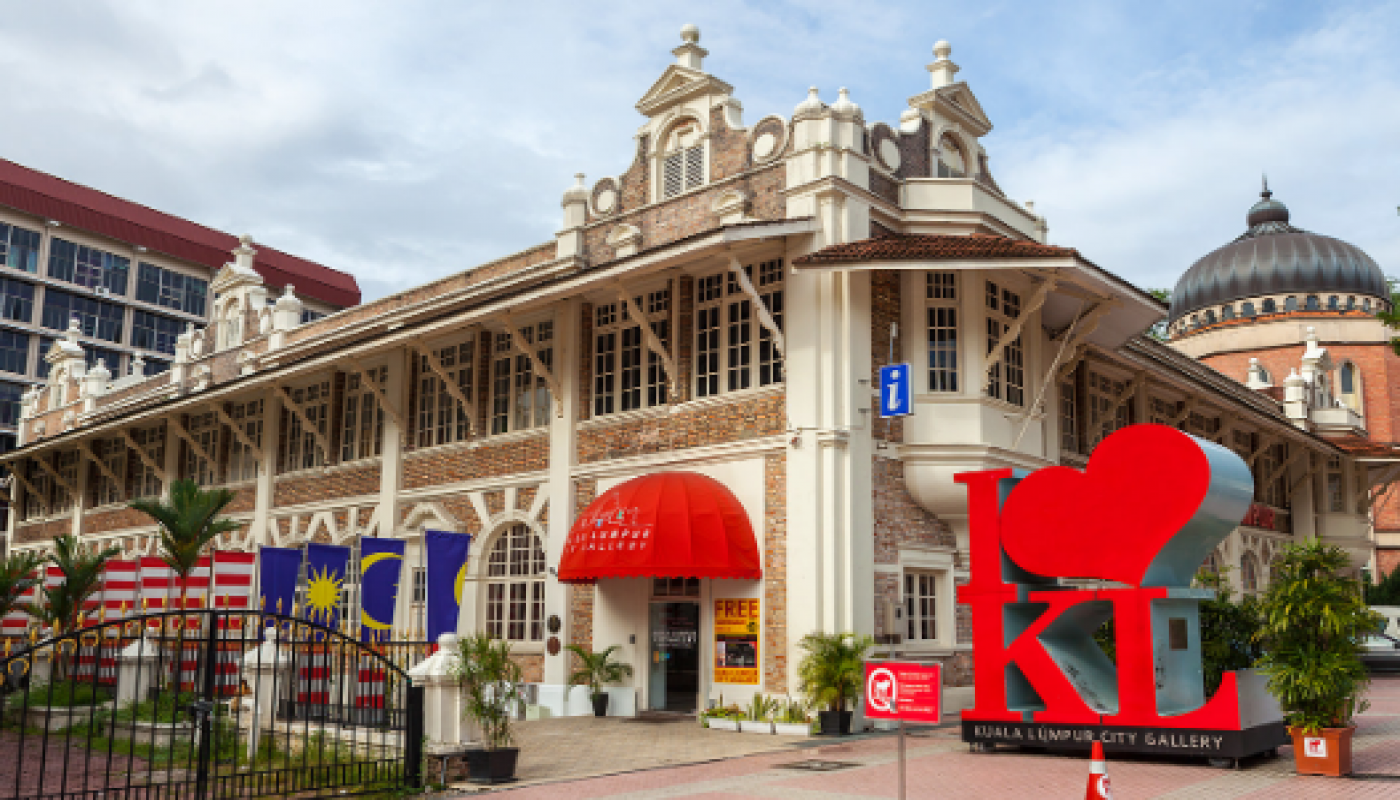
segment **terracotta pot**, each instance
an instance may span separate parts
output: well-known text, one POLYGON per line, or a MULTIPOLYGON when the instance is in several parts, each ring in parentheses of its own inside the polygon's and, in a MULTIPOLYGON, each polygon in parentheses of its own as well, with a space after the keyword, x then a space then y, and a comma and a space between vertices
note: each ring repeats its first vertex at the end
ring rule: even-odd
POLYGON ((1315 735, 1307 734, 1296 728, 1289 728, 1294 750, 1296 772, 1301 775, 1318 775, 1338 777, 1352 773, 1352 740, 1355 730, 1355 725, 1345 728, 1324 728, 1315 735))

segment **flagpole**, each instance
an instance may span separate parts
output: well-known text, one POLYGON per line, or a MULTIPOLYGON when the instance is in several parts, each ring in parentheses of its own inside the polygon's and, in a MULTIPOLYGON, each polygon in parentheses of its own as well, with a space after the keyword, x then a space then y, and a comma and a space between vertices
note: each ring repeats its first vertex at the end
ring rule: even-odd
POLYGON ((424 577, 424 599, 420 607, 418 632, 426 639, 426 617, 427 603, 430 592, 428 584, 428 575, 426 571, 426 561, 425 557, 426 547, 426 526, 420 528, 419 555, 419 567, 424 577))

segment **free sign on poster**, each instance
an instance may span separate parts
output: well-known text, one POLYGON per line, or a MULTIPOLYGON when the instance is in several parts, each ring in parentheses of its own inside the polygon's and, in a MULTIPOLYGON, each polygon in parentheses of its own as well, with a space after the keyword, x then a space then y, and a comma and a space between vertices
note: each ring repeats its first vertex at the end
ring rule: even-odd
POLYGON ((941 666, 888 661, 884 662, 865 662, 865 716, 871 719, 903 720, 909 722, 941 722, 941 666))

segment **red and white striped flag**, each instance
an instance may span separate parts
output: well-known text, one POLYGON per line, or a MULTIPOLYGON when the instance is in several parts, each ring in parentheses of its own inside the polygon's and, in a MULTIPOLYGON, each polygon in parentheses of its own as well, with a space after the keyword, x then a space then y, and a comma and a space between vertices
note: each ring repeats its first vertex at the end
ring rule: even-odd
POLYGON ((106 563, 102 603, 106 620, 113 621, 139 612, 138 603, 138 566, 135 560, 111 560, 106 563))
MULTIPOLYGON (((8 637, 19 637, 25 634, 31 622, 31 616, 21 608, 17 607, 0 619, 0 635, 8 637)), ((18 596, 17 606, 38 604, 39 600, 39 591, 37 583, 18 596)), ((31 573, 30 577, 38 577, 38 573, 31 573)))
POLYGON ((252 601, 252 592, 256 561, 256 553, 251 553, 217 550, 213 553, 213 572, 212 607, 218 609, 250 610, 252 601))
POLYGON ((173 572, 163 559, 156 557, 144 556, 139 558, 139 591, 144 609, 153 613, 166 610, 168 598, 171 596, 174 585, 173 572))

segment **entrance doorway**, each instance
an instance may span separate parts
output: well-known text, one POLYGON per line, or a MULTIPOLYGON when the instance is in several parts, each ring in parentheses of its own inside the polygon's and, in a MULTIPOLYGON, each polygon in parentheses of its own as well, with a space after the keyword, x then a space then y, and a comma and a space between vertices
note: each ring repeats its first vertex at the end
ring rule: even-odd
POLYGON ((699 603, 681 601, 677 602, 655 602, 650 605, 649 709, 659 711, 694 713, 698 706, 699 680, 699 603))

